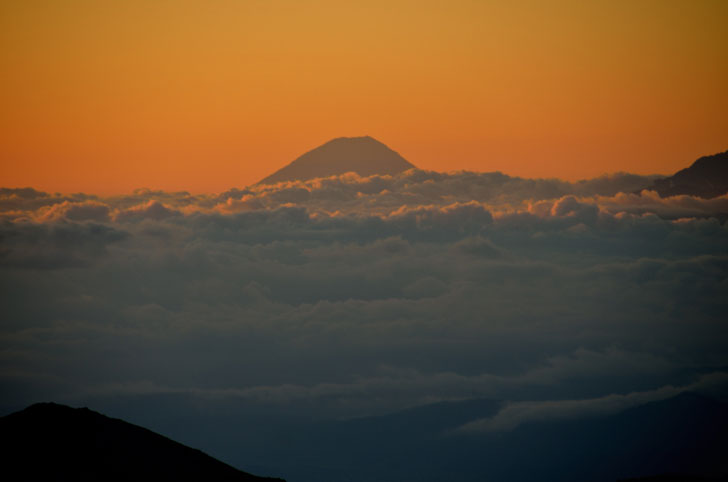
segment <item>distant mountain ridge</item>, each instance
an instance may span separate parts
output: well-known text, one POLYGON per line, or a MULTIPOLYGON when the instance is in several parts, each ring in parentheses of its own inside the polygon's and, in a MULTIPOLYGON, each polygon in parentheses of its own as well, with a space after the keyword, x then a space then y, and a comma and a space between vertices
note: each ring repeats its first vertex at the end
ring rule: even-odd
POLYGON ((728 192, 728 150, 724 152, 699 158, 690 166, 664 179, 656 180, 650 189, 655 191, 662 197, 667 197, 679 195, 689 195, 704 198, 711 198, 719 196, 728 192))
POLYGON ((381 175, 393 175, 416 167, 384 144, 369 136, 361 137, 344 137, 336 138, 302 155, 281 169, 261 180, 258 184, 273 184, 286 181, 302 180, 339 175, 349 172, 354 172, 362 176, 381 175))
MULTIPOLYGON (((260 185, 291 181, 302 181, 345 174, 351 171, 362 176, 381 175, 394 175, 417 167, 381 142, 369 136, 360 137, 341 137, 333 139, 305 153, 287 165, 256 183, 260 185)), ((705 198, 712 198, 728 193, 728 150, 720 153, 699 158, 690 166, 677 172, 674 175, 654 180, 651 184, 633 191, 637 193, 644 189, 656 191, 661 197, 687 195, 705 198)))
POLYGON ((52 403, 39 403, 20 411, 0 418, 0 449, 3 457, 2 472, 8 481, 117 481, 160 480, 222 482, 249 482, 282 480, 258 477, 236 469, 205 454, 146 429, 118 419, 110 418, 86 408, 73 408, 52 403))
MULTIPOLYGON (((408 482, 481 482, 486 480, 516 482, 611 482, 632 477, 647 477, 662 474, 687 474, 680 477, 659 476, 653 482, 724 482, 728 473, 728 462, 724 456, 728 447, 728 404, 693 392, 684 392, 671 398, 648 402, 618 412, 571 418, 537 419, 525 422, 511 430, 461 433, 454 431, 466 422, 481 418, 492 418, 503 405, 497 400, 479 399, 436 403, 389 414, 356 419, 318 422, 297 429, 295 434, 286 437, 287 444, 269 449, 262 447, 256 457, 263 467, 275 467, 290 480, 298 482, 408 482)), ((273 440, 284 439, 281 434, 273 440)))

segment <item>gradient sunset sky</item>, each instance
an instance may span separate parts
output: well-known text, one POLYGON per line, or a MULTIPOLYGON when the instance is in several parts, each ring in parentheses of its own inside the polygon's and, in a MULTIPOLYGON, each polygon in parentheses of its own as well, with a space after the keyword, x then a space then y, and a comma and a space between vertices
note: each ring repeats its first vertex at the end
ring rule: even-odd
POLYGON ((494 171, 528 177, 588 178, 608 172, 673 173, 699 157, 728 149, 728 1, 529 1, 507 2, 469 1, 107 1, 2 1, 0 9, 0 96, 0 186, 29 186, 48 191, 81 191, 104 194, 127 192, 137 188, 213 192, 253 183, 334 136, 372 135, 423 169, 494 171))

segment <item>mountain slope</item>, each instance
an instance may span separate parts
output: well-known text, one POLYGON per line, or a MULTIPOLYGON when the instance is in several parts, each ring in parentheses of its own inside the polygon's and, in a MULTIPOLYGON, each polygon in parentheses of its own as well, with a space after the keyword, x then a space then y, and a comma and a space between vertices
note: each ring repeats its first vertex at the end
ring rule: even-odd
POLYGON ((666 197, 678 195, 690 195, 705 198, 711 198, 719 196, 728 192, 728 151, 713 155, 701 157, 689 167, 681 170, 672 176, 655 181, 650 189, 654 190, 662 197, 666 197))
POLYGON ((189 481, 228 481, 249 482, 280 479, 266 479, 240 471, 201 452, 173 441, 163 436, 121 420, 110 418, 85 408, 76 409, 51 403, 34 404, 21 411, 0 418, 1 449, 3 458, 3 474, 12 474, 11 480, 75 481, 166 480, 189 481))
POLYGON ((304 154, 286 166, 260 181, 259 184, 272 184, 285 181, 304 180, 343 174, 349 172, 354 172, 362 176, 378 175, 393 175, 415 167, 396 152, 380 142, 368 136, 363 137, 343 137, 334 139, 304 154))
POLYGON ((694 393, 684 393, 669 399, 651 402, 616 413, 590 417, 526 422, 512 430, 489 432, 458 433, 454 429, 477 418, 491 417, 499 410, 500 402, 488 400, 476 400, 440 403, 385 415, 360 419, 324 422, 300 427, 288 436, 278 435, 277 440, 286 440, 287 444, 245 449, 246 456, 259 450, 255 457, 262 466, 275 466, 286 478, 300 482, 441 482, 445 481, 474 482, 501 480, 512 482, 548 481, 559 482, 614 482, 619 479, 667 474, 690 474, 703 477, 716 477, 728 474, 728 467, 724 455, 728 449, 728 405, 694 393))

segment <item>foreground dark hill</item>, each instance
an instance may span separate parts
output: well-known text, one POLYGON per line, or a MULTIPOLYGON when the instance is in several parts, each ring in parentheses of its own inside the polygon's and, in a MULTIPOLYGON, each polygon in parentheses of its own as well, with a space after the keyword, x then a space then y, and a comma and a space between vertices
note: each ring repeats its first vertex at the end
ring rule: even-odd
POLYGON ((719 196, 728 192, 728 151, 713 155, 701 157, 689 167, 681 170, 672 176, 655 181, 650 189, 654 190, 662 197, 666 197, 678 195, 690 195, 705 198, 711 198, 719 196))
POLYGON ((51 403, 41 403, 0 418, 1 448, 3 461, 2 470, 5 480, 80 481, 162 480, 213 482, 217 481, 244 482, 281 480, 262 478, 240 471, 209 456, 200 451, 183 445, 141 427, 116 419, 110 418, 85 408, 76 409, 51 403))
POLYGON ((363 137, 343 137, 334 139, 304 154, 286 166, 260 181, 260 184, 272 184, 285 181, 302 180, 339 175, 349 172, 354 172, 362 176, 381 175, 393 175, 415 167, 396 152, 380 142, 368 136, 363 137))

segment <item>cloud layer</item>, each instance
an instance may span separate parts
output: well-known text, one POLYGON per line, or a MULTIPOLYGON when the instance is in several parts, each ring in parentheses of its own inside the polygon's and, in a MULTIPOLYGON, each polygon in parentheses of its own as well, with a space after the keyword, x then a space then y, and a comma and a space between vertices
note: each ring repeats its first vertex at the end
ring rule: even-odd
MULTIPOLYGON (((267 404, 322 417, 345 417, 383 412, 434 401, 486 397, 512 401, 499 420, 476 423, 508 428, 546 407, 555 400, 617 400, 669 386, 690 386, 707 373, 721 374, 728 366, 725 314, 728 302, 728 196, 707 200, 683 196, 663 199, 648 191, 634 193, 649 180, 626 173, 577 183, 512 178, 498 173, 437 173, 413 170, 394 177, 347 175, 310 181, 249 188, 202 196, 144 190, 118 197, 48 194, 29 189, 0 190, 0 302, 4 308, 0 334, 0 400, 6 408, 42 399, 81 400, 93 396, 190 394, 203 400, 228 399, 267 404)), ((589 413, 575 405, 566 411, 589 413)))

